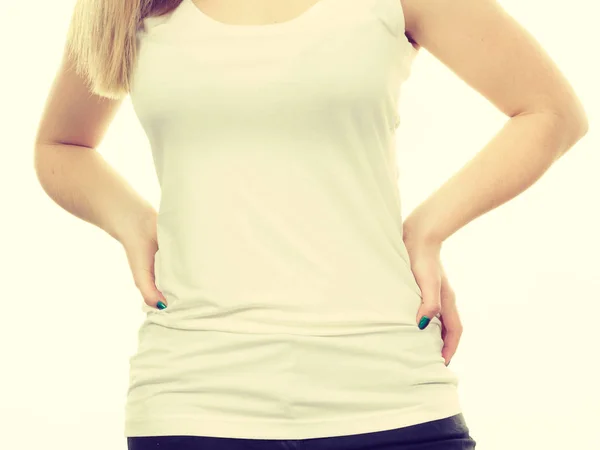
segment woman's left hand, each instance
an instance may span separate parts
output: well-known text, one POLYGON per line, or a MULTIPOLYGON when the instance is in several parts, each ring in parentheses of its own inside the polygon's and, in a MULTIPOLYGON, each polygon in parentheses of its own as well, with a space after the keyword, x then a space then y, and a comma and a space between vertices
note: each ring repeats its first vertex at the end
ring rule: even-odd
POLYGON ((442 354, 447 367, 457 349, 463 329, 456 303, 456 296, 450 285, 440 259, 441 243, 427 242, 418 238, 410 238, 406 237, 404 241, 409 254, 412 271, 422 293, 422 303, 417 313, 416 321, 418 325, 424 315, 430 319, 437 315, 442 323, 442 331, 441 336, 444 343, 442 354))

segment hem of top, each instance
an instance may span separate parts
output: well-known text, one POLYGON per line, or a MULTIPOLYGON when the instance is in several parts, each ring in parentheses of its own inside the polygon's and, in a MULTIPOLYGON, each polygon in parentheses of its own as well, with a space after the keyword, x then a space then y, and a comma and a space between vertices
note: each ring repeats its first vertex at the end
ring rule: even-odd
POLYGON ((130 419, 125 421, 125 437, 163 436, 185 435, 190 436, 219 437, 245 439, 295 440, 352 435, 382 431, 400 428, 446 418, 462 413, 461 403, 456 402, 434 409, 426 409, 410 414, 404 412, 378 413, 340 419, 303 421, 263 420, 237 420, 217 419, 200 416, 184 416, 178 415, 152 418, 141 420, 130 419))

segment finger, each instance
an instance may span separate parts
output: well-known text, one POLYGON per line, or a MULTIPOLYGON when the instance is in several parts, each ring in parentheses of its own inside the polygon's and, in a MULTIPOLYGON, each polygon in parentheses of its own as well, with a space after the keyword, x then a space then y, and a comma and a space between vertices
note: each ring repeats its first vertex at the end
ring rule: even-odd
POLYGON ((143 269, 138 274, 139 283, 138 287, 143 297, 146 304, 154 308, 160 309, 164 309, 167 307, 167 303, 166 299, 156 287, 155 283, 155 279, 147 270, 143 269))
POLYGON ((416 267, 413 270, 418 284, 422 294, 422 302, 417 313, 417 321, 418 327, 422 330, 426 328, 430 322, 432 318, 441 312, 441 301, 440 296, 441 282, 438 269, 436 264, 431 264, 430 266, 420 269, 416 267))
POLYGON ((442 350, 442 355, 447 365, 449 364, 458 347, 463 330, 458 311, 455 302, 451 301, 444 305, 444 309, 442 313, 442 319, 445 332, 442 337, 444 344, 442 350))
POLYGON ((128 252, 128 257, 130 260, 130 265, 132 269, 135 285, 141 293, 146 304, 151 307, 159 309, 164 309, 168 306, 166 299, 163 295, 156 287, 155 281, 154 266, 155 255, 151 253, 150 257, 146 256, 144 251, 140 249, 128 252))
POLYGON ((462 333, 462 329, 452 325, 448 326, 445 323, 448 316, 444 315, 443 318, 446 329, 445 335, 443 339, 444 344, 442 350, 442 356, 444 359, 447 366, 449 364, 457 349, 462 333))

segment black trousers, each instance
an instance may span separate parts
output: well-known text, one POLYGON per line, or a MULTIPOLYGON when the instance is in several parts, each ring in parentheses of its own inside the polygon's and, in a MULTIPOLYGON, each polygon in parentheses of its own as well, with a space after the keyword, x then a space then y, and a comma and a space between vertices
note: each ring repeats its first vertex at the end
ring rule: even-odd
POLYGON ((477 442, 469 435, 469 431, 462 413, 451 417, 395 429, 350 435, 292 440, 231 438, 199 436, 157 436, 127 437, 128 450, 314 450, 474 450, 477 442))

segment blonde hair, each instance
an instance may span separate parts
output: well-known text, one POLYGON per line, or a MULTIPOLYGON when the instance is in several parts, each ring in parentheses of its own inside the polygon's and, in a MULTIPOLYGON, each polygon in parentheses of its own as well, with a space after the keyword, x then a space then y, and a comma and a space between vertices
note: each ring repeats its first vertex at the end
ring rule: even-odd
POLYGON ((182 0, 77 0, 72 15, 67 34, 66 49, 78 73, 86 79, 90 90, 97 95, 114 99, 122 98, 130 92, 131 74, 137 55, 136 34, 144 18, 166 14, 178 6, 182 0))

